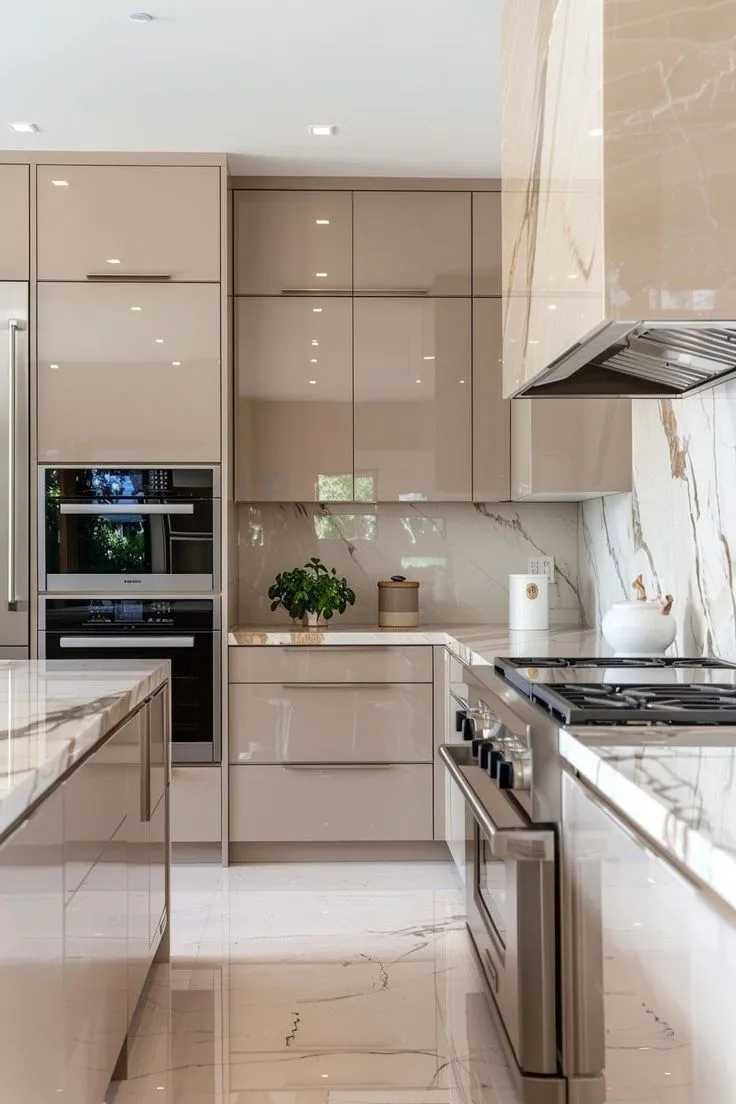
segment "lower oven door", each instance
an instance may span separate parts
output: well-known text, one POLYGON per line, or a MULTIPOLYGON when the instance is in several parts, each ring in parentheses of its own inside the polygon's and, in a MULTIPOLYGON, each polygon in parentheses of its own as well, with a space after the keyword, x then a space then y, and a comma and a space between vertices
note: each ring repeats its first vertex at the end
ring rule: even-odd
POLYGON ((219 761, 220 674, 220 632, 163 633, 159 635, 130 634, 126 636, 45 631, 39 633, 39 654, 41 658, 72 660, 125 660, 136 659, 169 660, 171 665, 172 757, 174 763, 209 763, 219 761))
POLYGON ((522 1075, 533 1077, 555 1077, 559 1070, 558 1021, 556 991, 557 963, 556 879, 556 836, 552 827, 532 825, 516 801, 476 764, 467 746, 446 745, 438 752, 465 801, 472 824, 466 875, 467 925, 477 949, 488 987, 522 1075))

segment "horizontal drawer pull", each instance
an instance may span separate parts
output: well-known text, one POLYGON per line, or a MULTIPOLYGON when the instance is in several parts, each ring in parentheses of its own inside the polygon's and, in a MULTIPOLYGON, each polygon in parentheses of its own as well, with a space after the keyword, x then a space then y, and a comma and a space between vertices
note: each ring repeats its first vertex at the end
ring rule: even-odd
POLYGON ((117 274, 109 273, 86 273, 86 279, 90 281, 107 282, 117 283, 124 282, 147 282, 168 281, 172 279, 171 273, 147 274, 137 274, 121 273, 117 274))
POLYGON ((291 770, 316 771, 327 772, 336 770, 343 771, 382 771, 395 769, 399 764, 385 763, 376 763, 362 762, 360 763, 331 763, 327 764, 291 763, 283 763, 279 765, 284 769, 291 770))
POLYGON ((378 682, 374 681, 366 680, 361 682, 293 682, 281 684, 283 689, 306 690, 335 689, 385 688, 402 684, 383 681, 378 682))
POLYGON ((295 645, 281 645, 281 650, 291 654, 295 649, 301 652, 316 652, 325 653, 333 650, 370 653, 371 652, 388 652, 389 648, 396 647, 391 645, 364 645, 360 644, 352 645, 334 644, 336 645, 305 645, 297 644, 295 645))

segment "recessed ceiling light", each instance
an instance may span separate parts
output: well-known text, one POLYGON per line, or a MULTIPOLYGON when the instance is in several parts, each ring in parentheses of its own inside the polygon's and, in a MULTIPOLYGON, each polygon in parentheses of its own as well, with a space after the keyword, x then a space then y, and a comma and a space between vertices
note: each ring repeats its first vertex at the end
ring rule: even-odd
POLYGON ((315 220, 317 226, 318 225, 329 225, 331 220, 322 218, 322 219, 319 218, 315 220))
POLYGON ((164 339, 160 338, 156 338, 158 339, 155 339, 155 343, 164 343, 164 339))
POLYGON ((53 363, 49 365, 52 370, 57 370, 59 367, 59 365, 55 363, 53 363))
POLYGON ((592 129, 588 132, 590 137, 601 137, 604 133, 603 128, 598 127, 592 129))
POLYGON ((317 381, 313 379, 312 379, 308 381, 310 385, 316 385, 317 381))
POLYGON ((312 136, 334 136, 337 132, 337 128, 335 125, 319 124, 309 125, 309 134, 312 136))
POLYGON ((435 359, 435 355, 426 355, 422 358, 426 361, 431 361, 435 359))
POLYGON ((142 311, 142 307, 137 305, 131 306, 131 311, 138 312, 142 311))
POLYGON ((108 259, 107 259, 106 263, 110 264, 114 264, 116 265, 121 263, 121 260, 117 258, 110 258, 108 259))
POLYGON ((9 124, 10 129, 17 133, 34 133, 39 131, 39 127, 35 123, 22 121, 9 124))
POLYGON ((61 179, 57 180, 52 180, 52 185, 59 187, 68 187, 68 181, 61 179))
POLYGON ((172 361, 172 366, 177 367, 181 366, 181 362, 177 360, 178 361, 172 361))
POLYGON ((153 21, 155 17, 151 14, 146 12, 134 12, 129 15, 129 21, 140 23, 149 23, 153 21))
POLYGON ((321 313, 323 309, 318 307, 316 308, 312 308, 312 311, 315 313, 321 313))
POLYGON ((328 274, 329 273, 323 272, 316 272, 315 275, 318 278, 327 278, 328 274))

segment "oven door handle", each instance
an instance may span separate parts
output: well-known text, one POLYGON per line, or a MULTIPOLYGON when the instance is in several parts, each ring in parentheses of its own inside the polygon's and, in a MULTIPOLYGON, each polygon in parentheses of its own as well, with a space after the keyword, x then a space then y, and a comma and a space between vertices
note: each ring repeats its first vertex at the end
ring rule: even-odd
POLYGON ((193 648, 195 643, 194 636, 88 636, 61 636, 59 643, 60 648, 69 649, 81 648, 100 649, 114 649, 193 648))
POLYGON ((494 858, 501 860, 545 862, 555 862, 555 835, 552 829, 501 826, 498 822, 508 817, 508 804, 503 792, 495 786, 489 789, 489 795, 493 795, 492 799, 482 802, 458 763, 456 757, 468 754, 464 745, 441 745, 438 752, 452 779, 460 790, 476 821, 489 841, 494 858), (488 808, 492 804, 498 808, 488 808))
POLYGON ((153 503, 149 504, 137 503, 126 504, 122 503, 61 503, 59 512, 63 515, 190 515, 194 513, 194 503, 153 503))

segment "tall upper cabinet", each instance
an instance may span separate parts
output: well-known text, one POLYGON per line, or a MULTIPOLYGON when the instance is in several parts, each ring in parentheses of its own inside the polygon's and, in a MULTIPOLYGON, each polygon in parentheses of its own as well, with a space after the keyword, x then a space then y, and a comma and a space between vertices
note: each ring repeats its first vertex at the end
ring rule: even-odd
POLYGON ((37 167, 38 457, 40 462, 97 463, 219 462, 221 458, 221 277, 220 168, 210 165, 126 165, 44 164, 37 167))
POLYGON ((30 169, 28 165, 12 164, 0 165, 0 281, 29 281, 29 201, 30 169))

